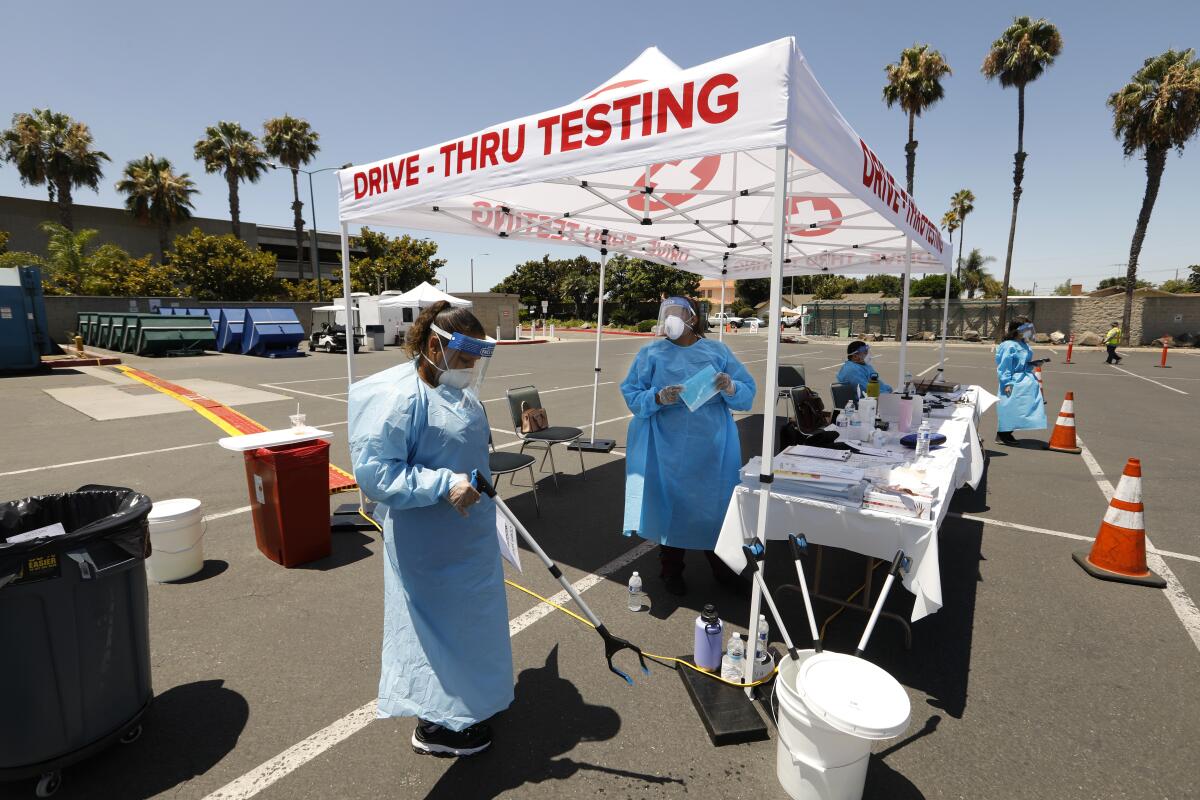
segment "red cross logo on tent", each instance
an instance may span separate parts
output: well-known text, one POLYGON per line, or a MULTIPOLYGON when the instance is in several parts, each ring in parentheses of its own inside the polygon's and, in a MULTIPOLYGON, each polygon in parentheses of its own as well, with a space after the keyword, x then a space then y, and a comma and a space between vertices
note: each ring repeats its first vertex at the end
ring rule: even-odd
POLYGON ((634 185, 640 188, 648 185, 655 188, 662 181, 672 188, 681 188, 685 186, 691 191, 669 192, 660 196, 651 196, 648 205, 646 201, 647 194, 639 194, 628 199, 627 203, 633 209, 639 211, 663 211, 673 206, 677 207, 695 197, 697 192, 706 188, 716 175, 721 163, 721 155, 712 155, 693 160, 686 160, 692 165, 685 169, 683 159, 656 164, 649 168, 648 175, 644 173, 634 185), (669 169, 665 181, 654 179, 667 166, 675 169, 669 169))
POLYGON ((789 219, 793 224, 789 227, 790 236, 813 237, 826 235, 835 231, 841 224, 842 213, 837 204, 827 197, 793 197, 790 202, 789 219), (807 209, 802 210, 803 204, 811 204, 811 210, 807 209), (808 227, 812 224, 819 224, 828 223, 816 228, 808 227))

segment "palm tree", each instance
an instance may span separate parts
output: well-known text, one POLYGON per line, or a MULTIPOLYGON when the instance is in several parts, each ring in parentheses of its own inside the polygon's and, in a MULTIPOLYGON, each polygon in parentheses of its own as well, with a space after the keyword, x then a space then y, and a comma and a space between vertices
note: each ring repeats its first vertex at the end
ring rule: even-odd
MULTIPOLYGON (((975 195, 968 189, 964 188, 955 193, 951 199, 951 208, 957 215, 960 230, 965 230, 965 219, 974 209, 975 195)), ((964 234, 960 232, 958 263, 961 265, 964 234)), ((961 281, 961 266, 959 266, 959 276, 961 281)))
POLYGON ((956 211, 952 208, 944 213, 941 222, 941 227, 948 231, 950 242, 950 247, 953 254, 953 240, 954 232, 959 229, 961 225, 961 221, 956 211))
POLYGON ((903 50, 897 63, 885 65, 887 81, 883 89, 883 99, 889 108, 898 103, 903 111, 908 115, 908 141, 905 147, 906 156, 907 192, 913 194, 915 155, 918 143, 913 137, 915 118, 944 97, 944 90, 941 84, 941 78, 953 73, 939 51, 929 49, 929 44, 915 45, 903 50))
POLYGON ((58 203, 60 223, 69 230, 73 229, 72 190, 82 185, 97 191, 103 174, 101 162, 110 159, 104 152, 93 149, 93 137, 87 125, 64 114, 47 109, 34 108, 31 114, 14 114, 11 128, 3 133, 4 158, 17 166, 22 182, 28 185, 47 185, 50 201, 58 203))
POLYGON ((974 248, 968 255, 965 260, 960 259, 961 279, 962 284, 968 293, 968 299, 974 299, 975 292, 984 288, 987 283, 993 279, 989 272, 984 268, 987 263, 995 262, 995 258, 990 256, 983 256, 978 248, 974 248))
POLYGON ((1025 88, 1031 82, 1039 78, 1061 52, 1063 43, 1057 27, 1043 18, 1033 20, 1027 16, 1015 17, 1013 22, 993 44, 982 65, 982 72, 987 79, 998 78, 1003 89, 1014 86, 1018 89, 1018 146, 1014 161, 1014 174, 1013 206, 1006 257, 997 341, 1005 335, 1007 306, 1018 206, 1021 195, 1025 160, 1027 156, 1023 149, 1024 111, 1025 88))
POLYGON ((47 252, 47 260, 50 274, 49 281, 62 294, 76 294, 80 292, 86 275, 89 255, 87 248, 99 232, 94 229, 86 229, 76 232, 58 223, 47 221, 40 225, 41 230, 48 235, 47 252))
POLYGON ((156 225, 158 230, 160 262, 164 264, 170 226, 190 218, 193 207, 191 196, 197 192, 195 185, 187 173, 174 174, 170 160, 150 154, 129 162, 124 171, 124 178, 116 184, 116 189, 126 195, 125 207, 139 222, 156 225))
POLYGON ((197 160, 203 161, 206 173, 223 173, 228 186, 232 233, 240 237, 240 208, 238 194, 239 183, 244 180, 256 183, 268 167, 265 156, 255 136, 235 122, 221 121, 216 125, 207 127, 204 138, 197 141, 194 147, 194 155, 197 160))
POLYGON ((293 205, 298 279, 303 277, 303 234, 304 222, 302 212, 303 205, 299 198, 298 181, 299 168, 303 165, 309 163, 319 150, 319 134, 312 130, 309 122, 286 115, 264 122, 264 145, 266 153, 291 170, 294 196, 293 205))
POLYGON ((1122 320, 1123 335, 1128 338, 1134 289, 1136 285, 1138 261, 1151 214, 1156 200, 1169 151, 1173 148, 1182 153, 1186 142, 1200 132, 1200 60, 1195 59, 1195 50, 1178 51, 1170 49, 1160 55, 1147 59, 1128 84, 1110 96, 1107 102, 1114 114, 1113 134, 1121 139, 1126 158, 1141 150, 1145 155, 1147 182, 1131 245, 1125 284, 1125 299, 1122 320))

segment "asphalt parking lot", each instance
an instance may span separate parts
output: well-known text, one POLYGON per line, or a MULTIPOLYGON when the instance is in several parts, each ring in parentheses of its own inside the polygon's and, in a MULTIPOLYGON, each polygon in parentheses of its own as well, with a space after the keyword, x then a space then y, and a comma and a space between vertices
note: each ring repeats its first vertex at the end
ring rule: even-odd
MULTIPOLYGON (((759 798, 783 796, 775 776, 775 740, 713 748, 677 676, 659 666, 630 689, 608 672, 594 633, 519 591, 508 590, 517 701, 494 721, 497 742, 487 755, 455 762, 416 756, 409 747, 411 720, 373 720, 382 619, 382 549, 375 533, 336 533, 331 558, 288 571, 264 558, 255 547, 241 457, 214 444, 224 433, 192 410, 167 403, 106 367, 0 379, 1 499, 69 490, 90 482, 128 486, 156 498, 199 497, 206 513, 205 570, 185 583, 150 585, 152 667, 156 697, 140 739, 65 770, 60 798, 562 798, 759 798)), ((1019 448, 993 445, 994 411, 981 423, 990 465, 983 485, 958 491, 940 536, 944 608, 914 625, 911 651, 894 626, 880 625, 867 655, 904 684, 914 707, 908 732, 875 748, 865 791, 869 798, 1195 798, 1200 735, 1200 561, 1195 492, 1200 353, 1173 351, 1169 369, 1157 369, 1158 351, 1130 351, 1120 368, 1105 366, 1103 348, 1078 349, 1070 366, 1061 347, 1039 347, 1051 421, 1066 391, 1073 391, 1084 457, 1043 451, 1048 432, 1026 433, 1019 448), (1142 458, 1148 535, 1172 577, 1167 591, 1094 580, 1070 559, 1095 534, 1106 509, 1103 481, 1116 485, 1127 457, 1142 458)), ((539 473, 540 518, 527 489, 503 484, 502 493, 525 524, 616 633, 659 653, 687 653, 698 608, 711 601, 735 627, 746 621, 748 600, 715 584, 699 557, 691 560, 688 596, 674 599, 650 578, 651 614, 632 614, 624 606, 629 571, 657 575, 654 550, 620 535, 625 467, 620 447, 611 455, 583 457, 558 451, 559 484, 539 473)), ((271 428, 286 427, 298 400, 310 423, 335 431, 331 460, 347 468, 345 356, 319 354, 278 361, 227 355, 174 359, 124 358, 125 363, 186 386, 198 381, 248 416, 271 428)), ((557 343, 499 348, 483 394, 497 448, 515 447, 504 388, 536 384, 554 424, 589 427, 593 376, 592 338, 580 335, 557 343)), ((645 338, 605 337, 596 432, 624 444, 629 415, 617 387, 645 338)), ((782 361, 805 364, 809 384, 825 394, 845 348, 833 339, 781 345, 782 361)), ((946 372, 952 380, 996 388, 988 346, 950 345, 946 372)), ((764 335, 725 337, 761 385, 767 356, 764 335)), ((861 631, 862 617, 846 613, 829 623, 828 647, 849 652, 861 631)), ((526 551, 523 575, 506 566, 509 577, 548 597, 559 588, 526 551)), ((357 366, 366 375, 400 363, 400 350, 359 354, 357 366)), ((913 373, 934 368, 937 346, 915 342, 908 350, 913 373)), ((745 454, 757 452, 758 413, 739 418, 745 454)), ((896 374, 897 345, 872 346, 885 380, 896 374)), ((0 798, 33 797, 33 782, 0 784, 0 798)), ((912 596, 899 589, 888 604, 906 615, 912 596)), ((798 632, 799 607, 784 605, 798 632)))

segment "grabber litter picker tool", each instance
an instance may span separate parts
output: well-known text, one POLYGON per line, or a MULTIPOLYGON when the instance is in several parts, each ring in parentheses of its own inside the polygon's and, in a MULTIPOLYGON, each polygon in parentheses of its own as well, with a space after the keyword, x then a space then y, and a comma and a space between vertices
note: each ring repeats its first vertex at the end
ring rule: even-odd
POLYGON ((583 600, 573 586, 566 580, 558 566, 552 561, 519 520, 498 495, 493 485, 477 470, 472 470, 471 481, 476 489, 491 498, 501 512, 540 559, 554 577, 579 607, 604 641, 606 659, 610 670, 632 686, 633 682, 632 678, 613 664, 613 657, 622 650, 631 650, 637 654, 643 674, 650 675, 641 648, 610 633, 602 622, 583 600))
POLYGON ((801 534, 789 534, 789 541, 792 551, 799 584, 811 633, 814 651, 818 653, 823 652, 823 647, 815 620, 815 616, 801 561, 801 555, 807 548, 807 539, 801 534))
POLYGON ((873 609, 866 628, 856 648, 854 655, 861 658, 882 610, 884 604, 897 575, 911 568, 911 558, 907 557, 903 550, 898 550, 894 557, 878 599, 873 609))
POLYGON ((756 540, 753 545, 743 545, 743 551, 749 568, 758 586, 779 629, 790 657, 795 661, 799 661, 799 654, 790 636, 759 568, 759 559, 764 551, 760 543, 756 540))

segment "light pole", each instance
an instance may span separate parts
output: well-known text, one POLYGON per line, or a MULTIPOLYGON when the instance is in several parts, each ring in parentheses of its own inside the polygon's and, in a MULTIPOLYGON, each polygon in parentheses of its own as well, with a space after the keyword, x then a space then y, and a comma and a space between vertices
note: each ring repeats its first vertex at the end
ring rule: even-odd
MULTIPOLYGON (((315 196, 313 186, 313 175, 324 172, 349 168, 353 163, 347 163, 337 167, 331 167, 314 170, 307 170, 300 168, 296 168, 298 172, 302 172, 307 175, 310 189, 310 209, 312 216, 312 225, 310 231, 310 256, 313 274, 316 282, 318 301, 323 303, 323 292, 321 284, 317 237, 317 226, 315 206, 315 196)), ((268 161, 268 166, 273 169, 292 169, 292 167, 268 161)), ((296 256, 299 279, 299 267, 301 255, 298 251, 296 256)))
POLYGON ((470 291, 473 295, 475 291, 474 282, 474 269, 473 265, 474 257, 490 256, 490 253, 481 253, 471 257, 470 260, 470 291))

